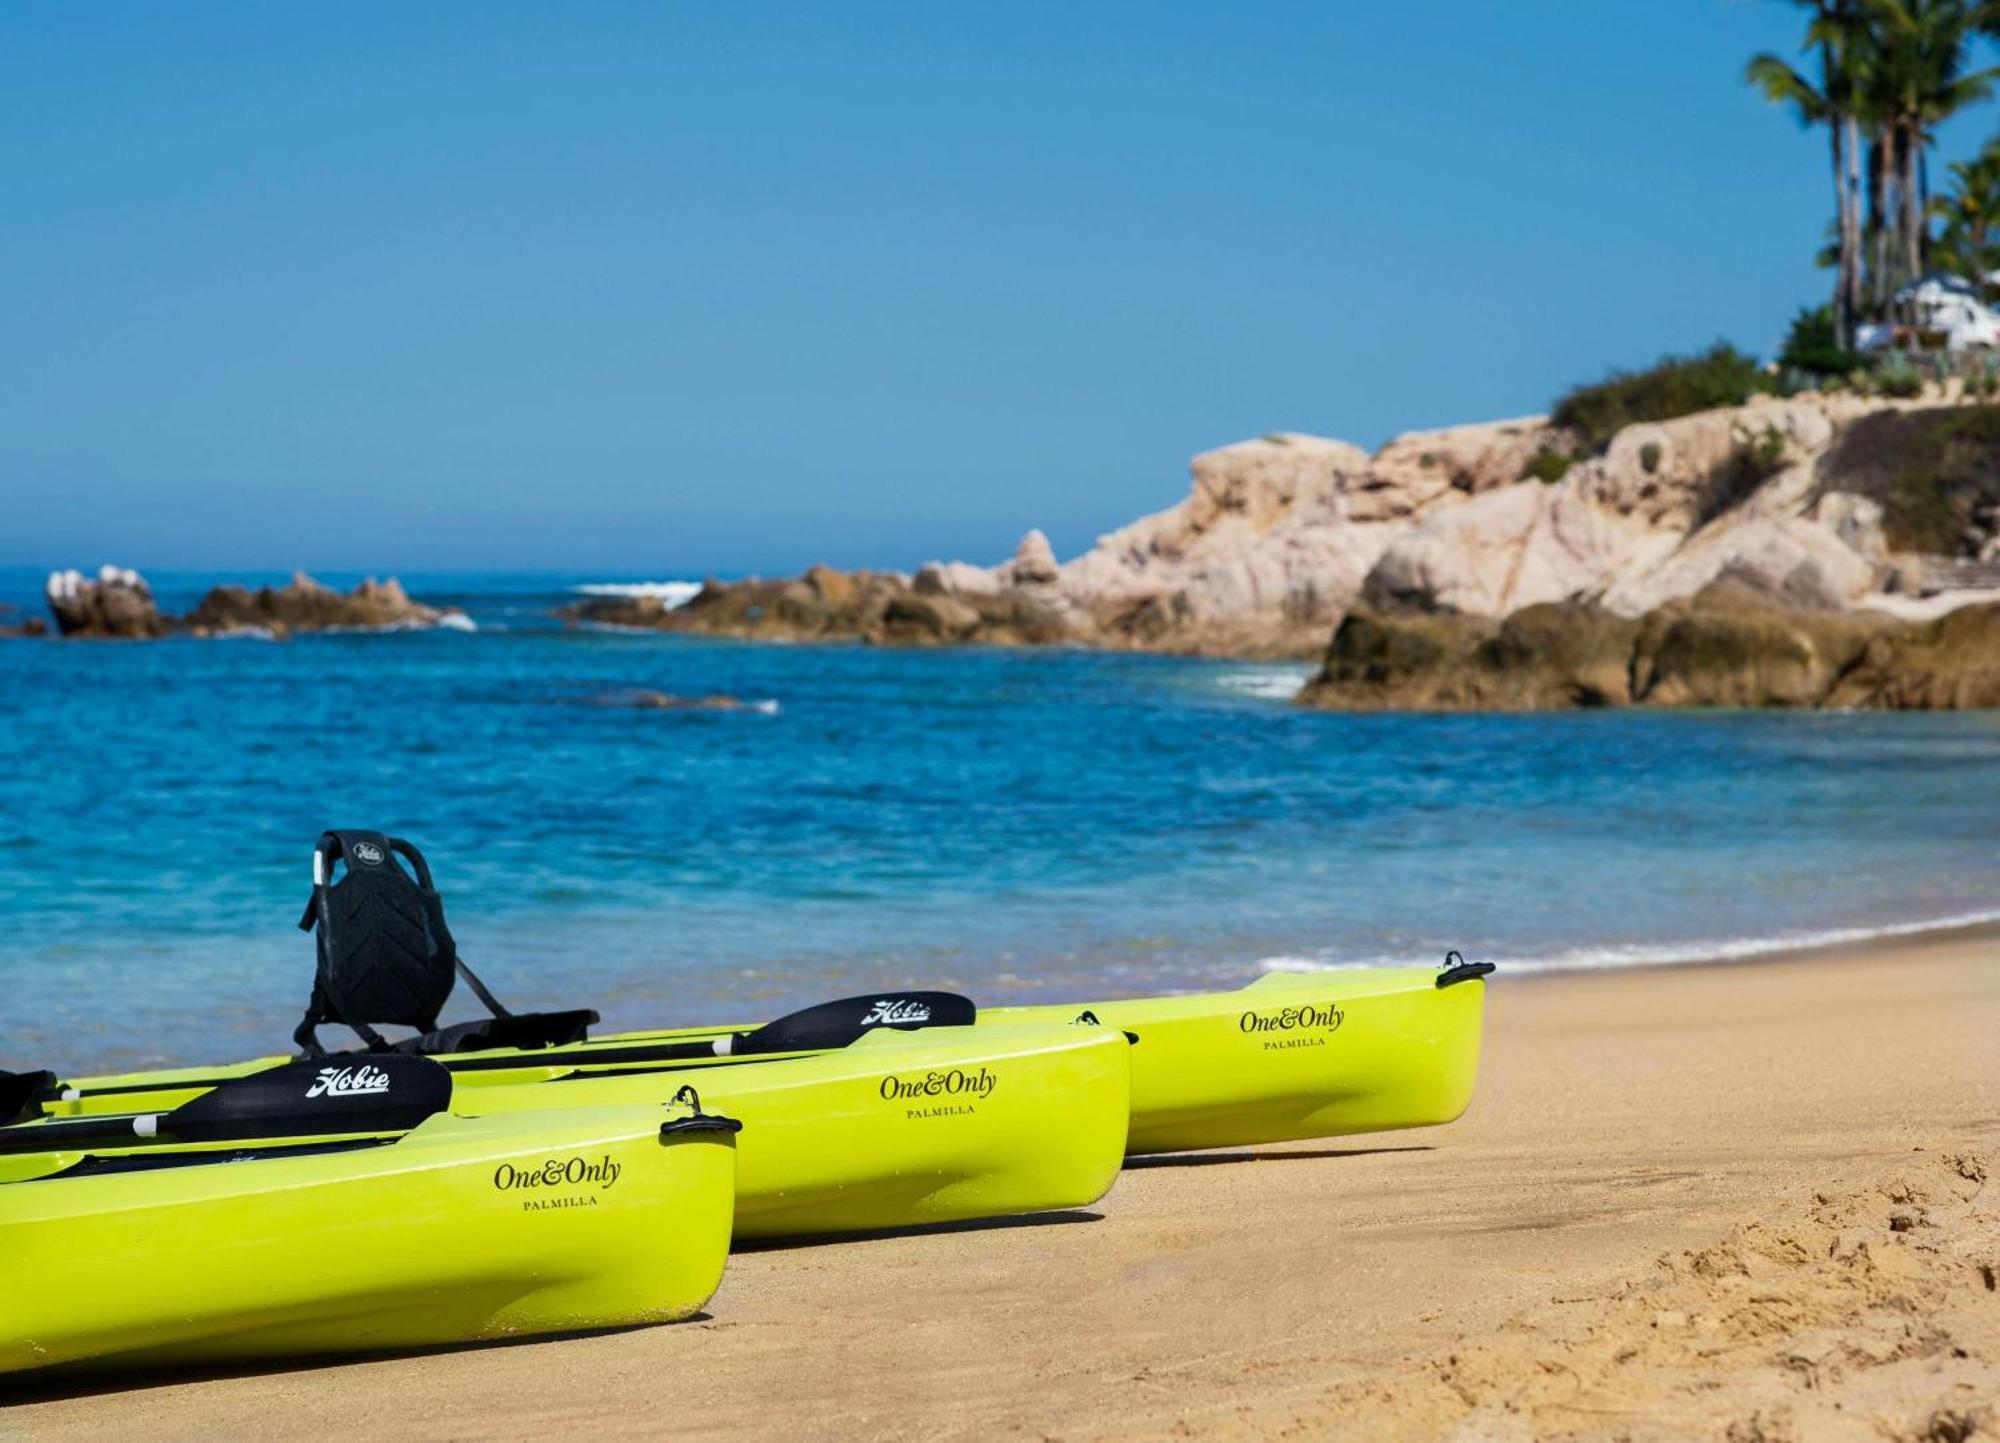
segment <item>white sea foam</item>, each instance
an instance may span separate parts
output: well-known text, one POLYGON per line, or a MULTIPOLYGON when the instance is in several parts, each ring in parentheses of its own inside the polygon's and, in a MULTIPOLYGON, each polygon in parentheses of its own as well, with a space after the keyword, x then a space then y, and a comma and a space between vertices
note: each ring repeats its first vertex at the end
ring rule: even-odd
POLYGON ((1272 666, 1229 673, 1216 678, 1216 684, 1225 689, 1257 698, 1281 701, 1292 701, 1312 674, 1311 668, 1302 666, 1272 666))
MULTIPOLYGON (((2000 909, 1989 909, 1912 922, 1785 932, 1762 937, 1568 948, 1542 955, 1516 956, 1481 954, 1473 960, 1489 961, 1512 973, 1554 972, 1735 961, 1793 951, 1832 947, 2000 922, 2000 909)), ((1289 955, 1262 958, 1256 965, 1263 972, 1301 973, 1390 966, 1424 965, 1424 960, 1407 956, 1358 959, 1327 959, 1289 955)))
POLYGON ((654 597, 663 601, 670 610, 685 604, 701 591, 703 583, 684 580, 665 580, 630 583, 590 583, 577 585, 571 589, 574 593, 593 596, 654 597))

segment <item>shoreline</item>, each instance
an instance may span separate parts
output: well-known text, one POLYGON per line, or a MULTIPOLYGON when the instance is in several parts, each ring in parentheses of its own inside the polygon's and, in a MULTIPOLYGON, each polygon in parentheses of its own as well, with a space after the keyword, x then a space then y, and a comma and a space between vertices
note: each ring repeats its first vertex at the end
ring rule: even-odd
POLYGON ((1137 1160, 1100 1204, 1068 1214, 839 1243, 738 1252, 705 1320, 664 1328, 474 1350, 35 1393, 0 1411, 0 1429, 38 1438, 256 1436, 276 1408, 310 1407, 411 1436, 881 1436, 895 1438, 1347 1435, 1419 1439, 1467 1425, 1498 1438, 1561 1429, 1580 1437, 1787 1436, 1794 1424, 1825 1425, 1811 1436, 1919 1437, 1934 1418, 2000 1395, 2000 1330, 1966 1249, 1990 1248, 1993 1193, 1958 1175, 2000 1165, 2000 926, 1711 966, 1667 965, 1492 985, 1481 1087, 1466 1118, 1426 1131, 1137 1160), (1776 1237, 1812 1239, 1809 1266, 1767 1246, 1776 1237), (1799 1352, 1846 1361, 1813 1369, 1785 1361, 1799 1352))

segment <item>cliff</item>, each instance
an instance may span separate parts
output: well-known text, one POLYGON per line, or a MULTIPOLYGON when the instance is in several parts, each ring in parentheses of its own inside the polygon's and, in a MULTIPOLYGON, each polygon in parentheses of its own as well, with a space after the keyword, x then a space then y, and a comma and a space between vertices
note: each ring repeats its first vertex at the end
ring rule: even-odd
MULTIPOLYGON (((1371 454, 1340 440, 1279 433, 1196 456, 1187 498, 1102 538, 1089 551, 1060 565, 1039 531, 1000 566, 932 562, 914 573, 841 573, 820 568, 792 581, 711 582, 684 609, 628 599, 591 599, 567 610, 572 619, 736 636, 926 644, 1059 642, 1217 655, 1318 658, 1345 617, 1463 617, 1495 622, 1541 605, 1564 604, 1625 621, 1645 617, 1731 576, 1783 608, 1866 617, 1927 620, 1956 604, 2000 596, 2000 407, 1968 403, 1953 386, 1910 401, 1810 393, 1623 428, 1599 454, 1575 457, 1579 440, 1538 416, 1406 434, 1371 454)), ((1438 632, 1469 636, 1481 629, 1440 624, 1438 632)))

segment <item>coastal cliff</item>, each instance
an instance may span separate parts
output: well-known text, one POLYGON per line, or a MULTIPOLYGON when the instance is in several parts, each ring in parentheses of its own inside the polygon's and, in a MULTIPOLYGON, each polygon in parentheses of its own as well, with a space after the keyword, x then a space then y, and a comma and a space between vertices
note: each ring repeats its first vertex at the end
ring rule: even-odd
POLYGON ((1319 705, 1549 706, 1595 703, 1853 705, 1982 705, 1992 628, 1954 621, 1942 652, 1923 640, 1949 610, 2000 600, 2000 406, 1975 402, 1953 381, 1910 399, 1807 393, 1622 427, 1592 453, 1575 433, 1538 416, 1406 434, 1371 454, 1345 442, 1288 432, 1234 444, 1193 458, 1191 493, 1177 505, 1121 528, 1065 564, 1036 531, 1000 566, 932 562, 913 573, 812 571, 792 580, 711 581, 682 608, 651 598, 592 598, 565 609, 570 620, 766 639, 858 639, 885 644, 1064 643, 1197 654, 1325 660, 1302 700, 1319 705), (1680 634, 1717 617, 1733 617, 1733 646, 1751 653, 1810 634, 1821 659, 1796 678, 1779 660, 1756 678, 1632 682, 1638 636, 1680 634), (1836 684, 1852 642, 1874 656, 1880 682, 1836 684), (1919 657, 1950 672, 1943 682, 1887 678, 1919 657), (1453 680, 1433 673, 1440 659, 1478 652, 1476 671, 1453 680), (1591 661, 1580 676, 1564 672, 1575 647, 1591 661), (1599 686, 1603 667, 1626 678, 1599 686))

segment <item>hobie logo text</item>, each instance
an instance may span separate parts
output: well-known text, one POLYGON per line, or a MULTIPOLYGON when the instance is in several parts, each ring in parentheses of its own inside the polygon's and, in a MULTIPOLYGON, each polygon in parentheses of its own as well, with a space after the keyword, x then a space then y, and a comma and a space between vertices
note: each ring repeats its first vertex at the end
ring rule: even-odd
POLYGON ((1311 1029, 1329 1031, 1338 1030, 1345 1016, 1335 1003, 1321 1005, 1308 1004, 1287 1007, 1271 1013, 1244 1012, 1239 1019, 1239 1030, 1249 1033, 1311 1029))
POLYGON ((930 1071, 920 1078, 904 1078, 893 1075, 884 1077, 879 1087, 880 1095, 886 1100, 945 1097, 967 1097, 983 1099, 989 1096, 997 1085, 997 1075, 982 1066, 976 1073, 957 1068, 930 1071))
POLYGON ((306 1098, 331 1097, 387 1093, 391 1087, 388 1073, 366 1064, 356 1067, 329 1067, 321 1069, 305 1094, 306 1098))
POLYGON ((876 1000, 868 1014, 862 1019, 861 1026, 866 1027, 885 1025, 891 1026, 924 1023, 930 1021, 931 1011, 926 1004, 912 1000, 876 1000))

